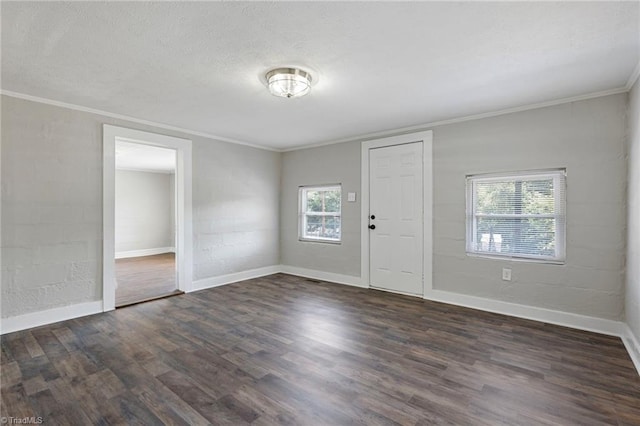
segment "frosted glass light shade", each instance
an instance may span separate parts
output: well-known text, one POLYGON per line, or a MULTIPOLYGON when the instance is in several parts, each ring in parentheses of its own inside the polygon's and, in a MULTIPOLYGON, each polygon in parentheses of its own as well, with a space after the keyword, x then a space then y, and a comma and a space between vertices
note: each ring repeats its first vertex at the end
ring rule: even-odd
POLYGON ((312 78, 308 72, 295 68, 278 68, 268 72, 266 75, 268 86, 271 93, 276 96, 289 98, 303 96, 310 92, 312 78))

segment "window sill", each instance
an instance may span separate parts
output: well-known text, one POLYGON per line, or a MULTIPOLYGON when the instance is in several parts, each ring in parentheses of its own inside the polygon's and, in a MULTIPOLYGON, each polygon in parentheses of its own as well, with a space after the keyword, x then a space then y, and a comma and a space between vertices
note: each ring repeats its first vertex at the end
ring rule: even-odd
POLYGON ((312 243, 332 244, 333 245, 341 245, 341 241, 339 239, 338 241, 334 240, 314 239, 303 238, 299 238, 298 240, 299 242, 312 243))
POLYGON ((565 265, 567 260, 560 260, 540 259, 520 257, 513 256, 507 255, 495 255, 479 253, 475 253, 465 252, 468 257, 480 258, 484 258, 494 260, 498 260, 514 262, 536 263, 539 264, 565 265))

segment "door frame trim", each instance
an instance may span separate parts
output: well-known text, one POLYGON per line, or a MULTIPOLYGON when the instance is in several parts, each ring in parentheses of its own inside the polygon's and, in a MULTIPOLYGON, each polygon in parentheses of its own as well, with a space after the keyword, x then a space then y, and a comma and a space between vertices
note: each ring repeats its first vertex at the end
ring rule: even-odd
POLYGON ((185 292, 190 292, 192 285, 193 262, 192 257, 193 240, 192 223, 192 140, 185 139, 104 124, 103 129, 103 266, 103 298, 102 303, 104 312, 115 309, 115 291, 116 287, 115 274, 115 146, 117 140, 172 149, 176 149, 176 172, 175 176, 176 198, 176 246, 177 288, 185 292))
POLYGON ((361 269, 361 284, 371 289, 369 269, 370 263, 369 254, 370 242, 368 225, 369 207, 369 191, 370 187, 369 176, 369 153, 371 149, 386 147, 418 142, 422 142, 423 146, 423 276, 423 297, 432 290, 433 280, 433 264, 432 260, 433 252, 433 163, 432 155, 433 131, 429 130, 420 132, 364 141, 361 147, 361 269))

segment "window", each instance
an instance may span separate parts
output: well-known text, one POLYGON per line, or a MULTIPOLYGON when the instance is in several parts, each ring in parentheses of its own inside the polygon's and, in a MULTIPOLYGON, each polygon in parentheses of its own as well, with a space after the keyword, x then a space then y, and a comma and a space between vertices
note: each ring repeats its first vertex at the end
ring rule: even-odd
POLYGON ((565 258, 565 214, 566 206, 564 169, 551 171, 528 172, 506 175, 476 175, 467 177, 467 253, 472 254, 529 259, 557 262, 563 262, 565 258))
POLYGON ((325 186, 300 187, 299 194, 300 200, 299 223, 299 239, 304 240, 331 242, 340 242, 341 238, 341 185, 327 185, 325 186))

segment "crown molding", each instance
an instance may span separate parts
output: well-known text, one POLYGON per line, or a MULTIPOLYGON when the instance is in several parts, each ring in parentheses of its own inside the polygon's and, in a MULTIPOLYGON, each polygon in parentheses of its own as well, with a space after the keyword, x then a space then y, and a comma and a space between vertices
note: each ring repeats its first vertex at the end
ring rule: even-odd
POLYGON ((1 89, 0 94, 11 97, 74 110, 94 114, 100 115, 154 127, 167 130, 175 131, 190 135, 203 137, 223 142, 246 146, 258 149, 276 152, 281 150, 273 148, 248 143, 233 139, 211 134, 151 121, 125 115, 110 112, 91 108, 79 105, 67 103, 11 91, 1 89))
POLYGON ((215 135, 191 130, 123 115, 67 103, 5 90, 0 90, 0 94, 7 96, 31 101, 114 118, 151 126, 163 129, 176 131, 190 135, 205 137, 219 141, 240 145, 273 152, 288 152, 314 148, 349 142, 357 142, 429 130, 435 127, 482 119, 558 105, 628 92, 640 75, 640 61, 624 87, 622 87, 544 102, 499 110, 478 114, 426 123, 412 126, 369 133, 362 135, 305 145, 301 145, 285 148, 276 148, 257 145, 215 135))
POLYGON ((287 152, 313 148, 349 142, 362 142, 368 140, 397 136, 405 134, 423 131, 430 130, 437 126, 442 126, 504 115, 558 105, 628 92, 627 86, 618 88, 571 97, 533 104, 510 108, 484 113, 444 120, 436 121, 418 125, 376 132, 358 136, 324 142, 313 144, 281 149, 282 152, 287 152))

